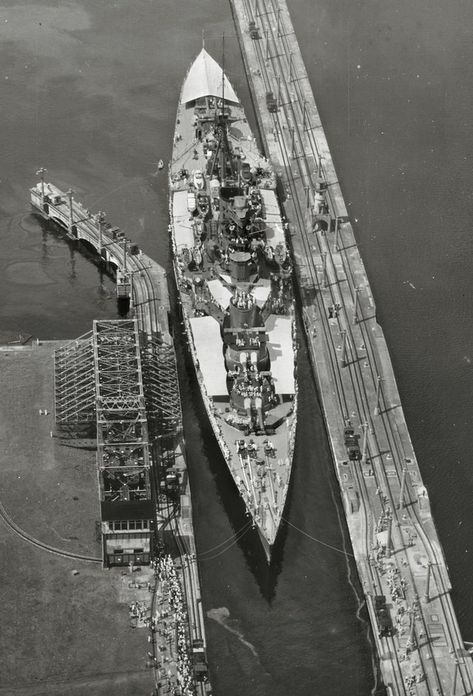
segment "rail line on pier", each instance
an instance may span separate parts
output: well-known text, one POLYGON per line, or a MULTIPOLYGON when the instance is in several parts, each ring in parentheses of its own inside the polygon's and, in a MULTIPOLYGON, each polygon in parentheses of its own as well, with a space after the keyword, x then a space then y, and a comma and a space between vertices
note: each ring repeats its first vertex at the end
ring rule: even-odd
POLYGON ((385 683, 397 694, 438 694, 453 689, 455 695, 472 693, 472 660, 465 653, 449 594, 450 582, 426 498, 403 415, 388 353, 375 314, 375 307, 351 227, 347 222, 346 210, 285 2, 281 0, 258 1, 244 0, 243 4, 231 2, 265 148, 277 169, 288 193, 286 208, 290 213, 297 269, 303 303, 304 323, 341 489, 345 496, 349 487, 345 479, 352 480, 360 500, 360 513, 354 517, 345 498, 347 518, 362 585, 368 604, 385 683), (406 597, 410 625, 408 643, 398 634, 378 638, 372 599, 373 594, 387 594, 387 567, 400 574, 407 586, 406 597), (358 421, 365 438, 363 462, 344 462, 343 426, 350 420, 358 421), (371 550, 377 529, 374 525, 377 513, 391 516, 393 552, 389 549, 386 560, 373 562, 371 550), (313 191, 321 180, 326 184, 324 192, 330 223, 335 222, 335 236, 331 244, 332 229, 314 231, 312 225, 316 195, 313 191), (418 566, 403 537, 412 530, 416 532, 418 553, 429 565, 418 566), (436 637, 431 635, 431 612, 439 614, 446 648, 435 644, 436 637), (277 92, 277 113, 269 113, 264 99, 267 92, 277 92), (264 36, 250 37, 249 22, 264 36), (417 665, 415 671, 406 669, 410 658, 417 665), (332 320, 326 317, 332 308, 339 307, 332 320), (378 388, 383 377, 383 389, 378 388))

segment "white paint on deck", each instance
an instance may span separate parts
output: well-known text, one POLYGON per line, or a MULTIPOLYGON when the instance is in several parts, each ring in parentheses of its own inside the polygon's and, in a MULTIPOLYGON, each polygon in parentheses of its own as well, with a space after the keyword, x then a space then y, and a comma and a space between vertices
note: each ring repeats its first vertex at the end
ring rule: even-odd
POLYGON ((282 227, 280 211, 276 196, 275 191, 270 189, 260 189, 260 192, 263 199, 266 227, 266 238, 270 245, 274 247, 280 243, 285 244, 285 239, 284 232, 282 227))
POLYGON ((222 350, 222 341, 220 333, 220 326, 216 319, 210 316, 190 318, 190 320, 194 341, 194 346, 207 393, 210 397, 217 396, 228 396, 228 392, 226 384, 226 374, 222 350))
POLYGON ((251 293, 254 297, 258 307, 263 307, 266 302, 271 291, 270 281, 266 279, 260 279, 257 285, 252 288, 251 293))
POLYGON ((295 394, 294 366, 294 358, 292 340, 292 321, 291 317, 271 314, 268 318, 265 327, 269 337, 268 346, 271 362, 271 370, 277 393, 282 394, 295 394))
POLYGON ((232 294, 222 283, 219 279, 214 279, 212 280, 208 280, 207 283, 209 289, 215 302, 224 310, 226 310, 229 304, 232 294))
POLYGON ((191 216, 187 206, 187 191, 176 191, 173 195, 173 208, 172 212, 174 225, 174 236, 178 254, 186 247, 190 249, 194 248, 194 234, 191 222, 191 216))

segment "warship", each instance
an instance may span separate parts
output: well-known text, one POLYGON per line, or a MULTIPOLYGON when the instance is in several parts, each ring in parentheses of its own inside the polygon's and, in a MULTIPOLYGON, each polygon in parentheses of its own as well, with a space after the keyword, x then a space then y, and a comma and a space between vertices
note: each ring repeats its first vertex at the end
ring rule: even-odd
POLYGON ((203 401, 214 433, 239 494, 244 500, 247 515, 258 532, 268 563, 282 517, 290 481, 297 419, 296 340, 291 256, 286 242, 286 227, 276 195, 276 176, 269 163, 260 152, 242 106, 223 69, 203 47, 185 77, 178 106, 169 175, 170 232, 172 237, 173 263, 185 331, 203 401))

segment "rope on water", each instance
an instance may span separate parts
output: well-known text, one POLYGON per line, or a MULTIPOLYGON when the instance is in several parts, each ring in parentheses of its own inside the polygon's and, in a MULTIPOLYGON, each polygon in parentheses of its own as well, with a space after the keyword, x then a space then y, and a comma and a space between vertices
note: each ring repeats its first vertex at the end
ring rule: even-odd
POLYGON ((339 553, 345 556, 349 556, 354 558, 353 554, 329 544, 321 540, 314 537, 308 533, 298 527, 285 518, 281 517, 282 520, 305 536, 318 543, 339 553))
POLYGON ((251 521, 249 521, 234 535, 212 548, 205 551, 201 554, 199 552, 198 557, 199 561, 209 561, 213 560, 221 555, 227 551, 235 545, 239 540, 242 537, 247 533, 251 526, 251 521), (217 553, 209 557, 203 558, 202 559, 202 555, 209 553, 225 544, 230 541, 231 542, 228 546, 217 553))

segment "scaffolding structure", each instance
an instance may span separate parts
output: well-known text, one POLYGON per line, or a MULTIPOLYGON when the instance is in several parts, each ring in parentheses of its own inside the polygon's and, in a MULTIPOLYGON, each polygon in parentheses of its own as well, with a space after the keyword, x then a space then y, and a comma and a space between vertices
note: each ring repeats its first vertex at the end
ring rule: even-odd
POLYGON ((55 418, 58 426, 81 426, 85 424, 94 424, 96 417, 96 402, 94 364, 94 354, 92 330, 77 339, 71 341, 57 349, 54 356, 55 394, 55 418))
POLYGON ((97 462, 101 491, 101 499, 116 502, 151 499, 151 490, 149 473, 150 465, 148 427, 141 366, 140 346, 136 320, 96 321, 93 325, 93 344, 96 402, 97 442, 97 462))
POLYGON ((152 336, 140 331, 137 319, 94 320, 92 331, 60 347, 55 354, 55 411, 56 423, 60 431, 74 437, 95 437, 97 450, 96 457, 101 508, 104 562, 108 566, 127 562, 148 563, 152 555, 151 538, 156 521, 165 527, 179 501, 179 477, 175 469, 175 443, 182 427, 181 408, 174 348, 157 334, 152 336))
POLYGON ((143 335, 141 341, 142 349, 141 353, 144 385, 148 418, 154 421, 160 436, 175 436, 182 429, 182 415, 175 354, 173 345, 165 342, 157 335, 143 335))

